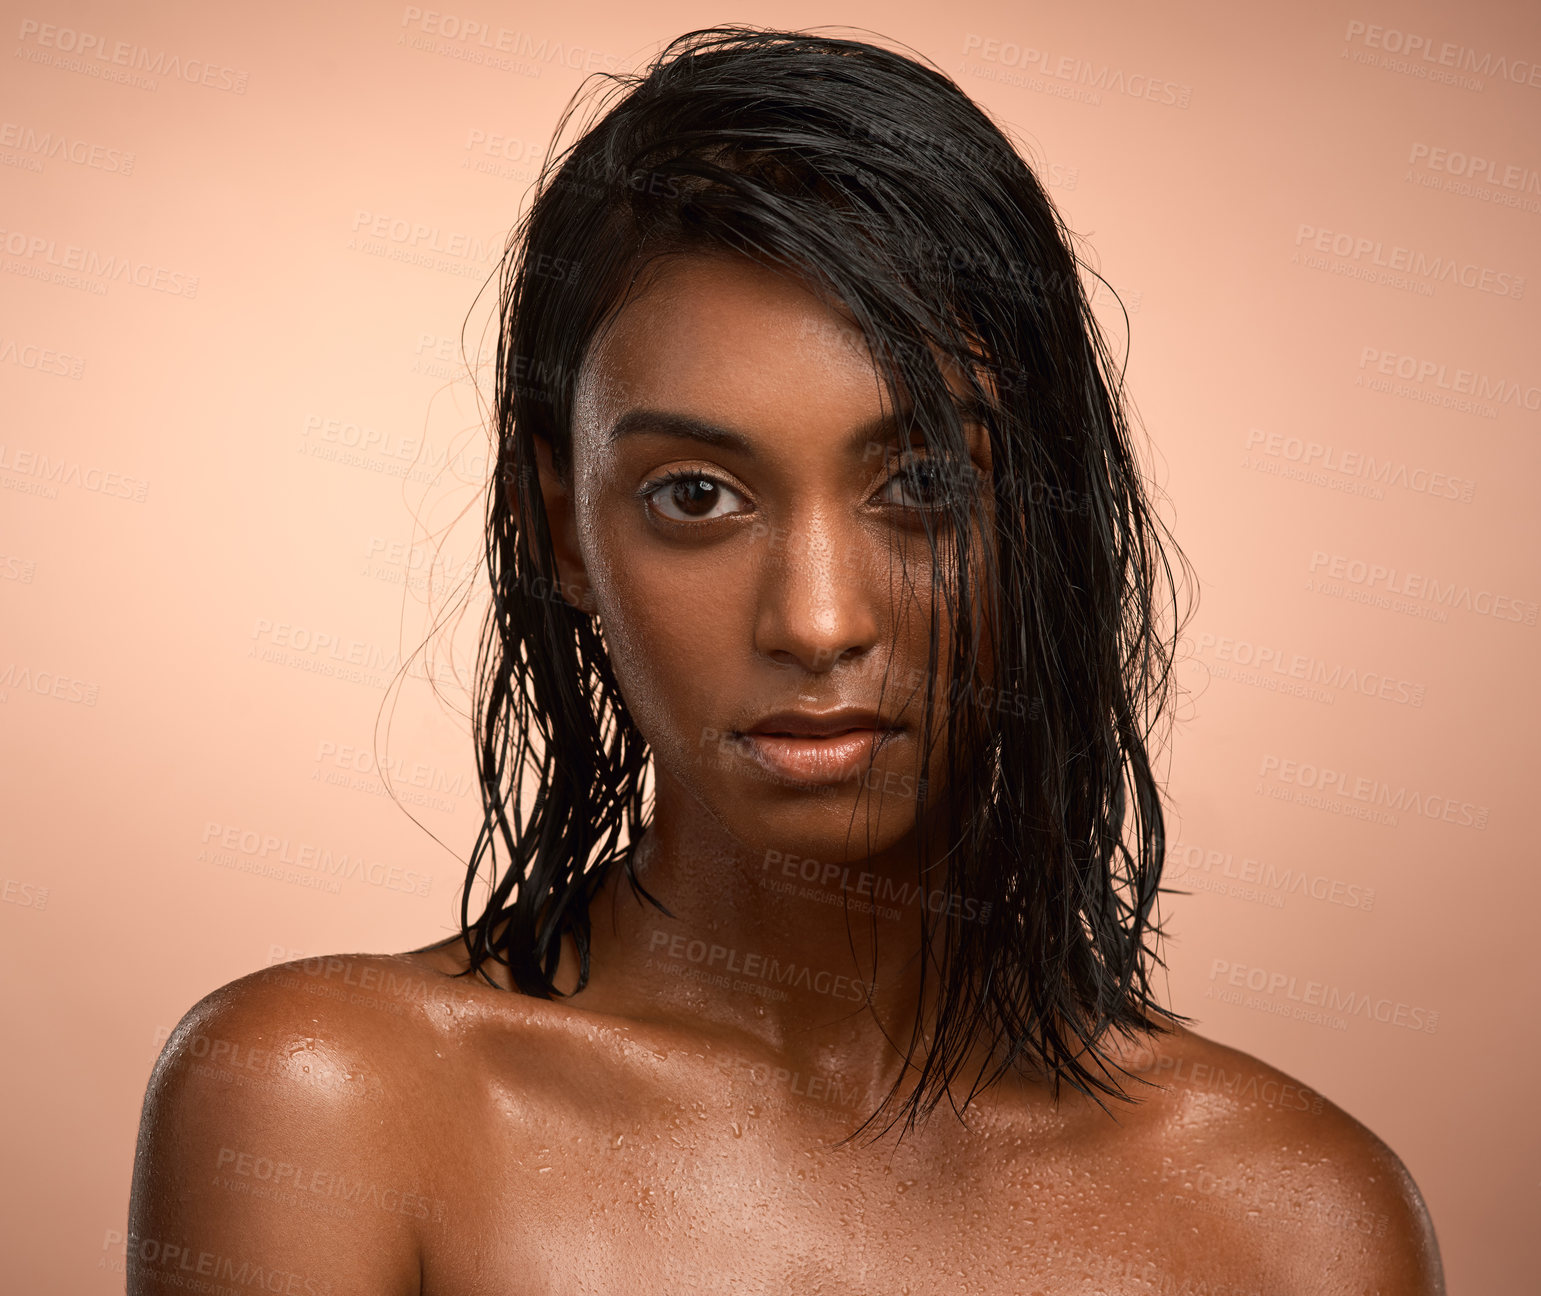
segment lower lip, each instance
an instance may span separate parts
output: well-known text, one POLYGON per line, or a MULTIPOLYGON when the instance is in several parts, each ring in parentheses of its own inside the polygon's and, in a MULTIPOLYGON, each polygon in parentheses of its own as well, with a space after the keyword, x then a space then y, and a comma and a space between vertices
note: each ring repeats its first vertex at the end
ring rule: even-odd
POLYGON ((742 736, 749 753, 764 769, 780 778, 810 785, 822 785, 838 783, 858 774, 868 766, 875 743, 881 734, 891 743, 899 731, 861 729, 824 737, 775 735, 760 733, 749 733, 742 736))

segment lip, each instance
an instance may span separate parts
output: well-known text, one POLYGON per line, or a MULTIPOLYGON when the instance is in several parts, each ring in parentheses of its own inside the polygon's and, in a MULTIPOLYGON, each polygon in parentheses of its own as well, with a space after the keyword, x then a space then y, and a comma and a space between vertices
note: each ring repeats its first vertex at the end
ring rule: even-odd
POLYGON ((826 713, 782 712, 762 718, 752 729, 739 735, 748 755, 779 780, 813 786, 841 783, 869 767, 874 747, 880 738, 890 743, 903 733, 899 727, 887 723, 873 711, 845 709, 826 713))
POLYGON ((789 710, 772 713, 761 718, 743 732, 748 736, 766 735, 778 737, 827 737, 859 730, 884 730, 898 728, 874 711, 862 708, 844 707, 821 712, 789 710))

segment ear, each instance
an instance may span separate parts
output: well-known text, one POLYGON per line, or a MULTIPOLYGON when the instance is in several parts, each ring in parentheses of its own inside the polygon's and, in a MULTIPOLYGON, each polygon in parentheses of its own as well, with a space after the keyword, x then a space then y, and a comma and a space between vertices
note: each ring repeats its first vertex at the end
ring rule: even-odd
MULTIPOLYGON (((557 581, 555 591, 569 604, 580 611, 592 614, 595 610, 594 598, 579 541, 572 486, 555 471, 552 460, 552 447, 547 439, 536 435, 533 439, 540 487, 551 534, 557 581)), ((511 479, 507 484, 510 506, 517 517, 519 511, 518 482, 511 479)))

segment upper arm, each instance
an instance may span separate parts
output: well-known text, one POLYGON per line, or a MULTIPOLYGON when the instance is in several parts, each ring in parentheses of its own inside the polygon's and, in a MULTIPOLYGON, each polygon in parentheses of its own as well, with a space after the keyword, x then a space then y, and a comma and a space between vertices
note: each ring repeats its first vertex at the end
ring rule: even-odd
POLYGON ((1168 1099, 1152 1109, 1163 1152, 1160 1179, 1173 1187, 1162 1199, 1184 1207, 1181 1227, 1210 1229, 1230 1260, 1227 1271, 1238 1285, 1263 1280, 1267 1292, 1316 1296, 1445 1296, 1444 1278, 1434 1228, 1419 1188, 1396 1153, 1362 1123, 1297 1079, 1249 1055, 1183 1031, 1167 1042, 1150 1067, 1167 1080, 1168 1099))
MULTIPOLYGON (((1319 1102, 1241 1106, 1218 1152, 1233 1180, 1221 1179, 1219 1184, 1252 1180, 1258 1186, 1237 1196, 1237 1205, 1255 1208, 1260 1221, 1269 1224, 1270 1269, 1278 1269, 1281 1289, 1311 1296, 1445 1296, 1442 1266, 1431 1218, 1416 1183, 1396 1153, 1362 1123, 1318 1094, 1319 1102)), ((1279 1071, 1263 1065, 1260 1072, 1278 1080, 1296 1095, 1312 1092, 1279 1071)))
POLYGON ((1332 1165, 1331 1178, 1322 1184, 1320 1222, 1303 1257, 1312 1267, 1310 1291, 1323 1292, 1325 1276, 1331 1274, 1332 1290, 1350 1296, 1445 1296, 1443 1269, 1432 1221, 1418 1186, 1398 1156, 1377 1136, 1345 1113, 1337 1112, 1323 1149, 1332 1165))
POLYGON ((201 1279, 224 1286, 329 1296, 419 1292, 420 1221, 431 1212, 432 1200, 418 1181, 391 1110, 398 1101, 379 1078, 380 1057, 401 1044, 389 1027, 315 997, 293 993, 258 973, 216 992, 189 1011, 168 1041, 147 1088, 134 1167, 127 1258, 129 1295, 164 1292, 167 1282, 201 1279))

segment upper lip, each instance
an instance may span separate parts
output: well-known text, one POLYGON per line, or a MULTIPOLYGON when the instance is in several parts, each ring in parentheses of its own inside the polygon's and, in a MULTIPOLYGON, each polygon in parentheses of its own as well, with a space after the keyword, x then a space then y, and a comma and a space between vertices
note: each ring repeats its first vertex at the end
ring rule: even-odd
POLYGON ((829 736, 853 730, 885 730, 898 727, 875 711, 856 707, 844 707, 825 711, 787 710, 767 714, 743 732, 772 735, 813 736, 829 736))

